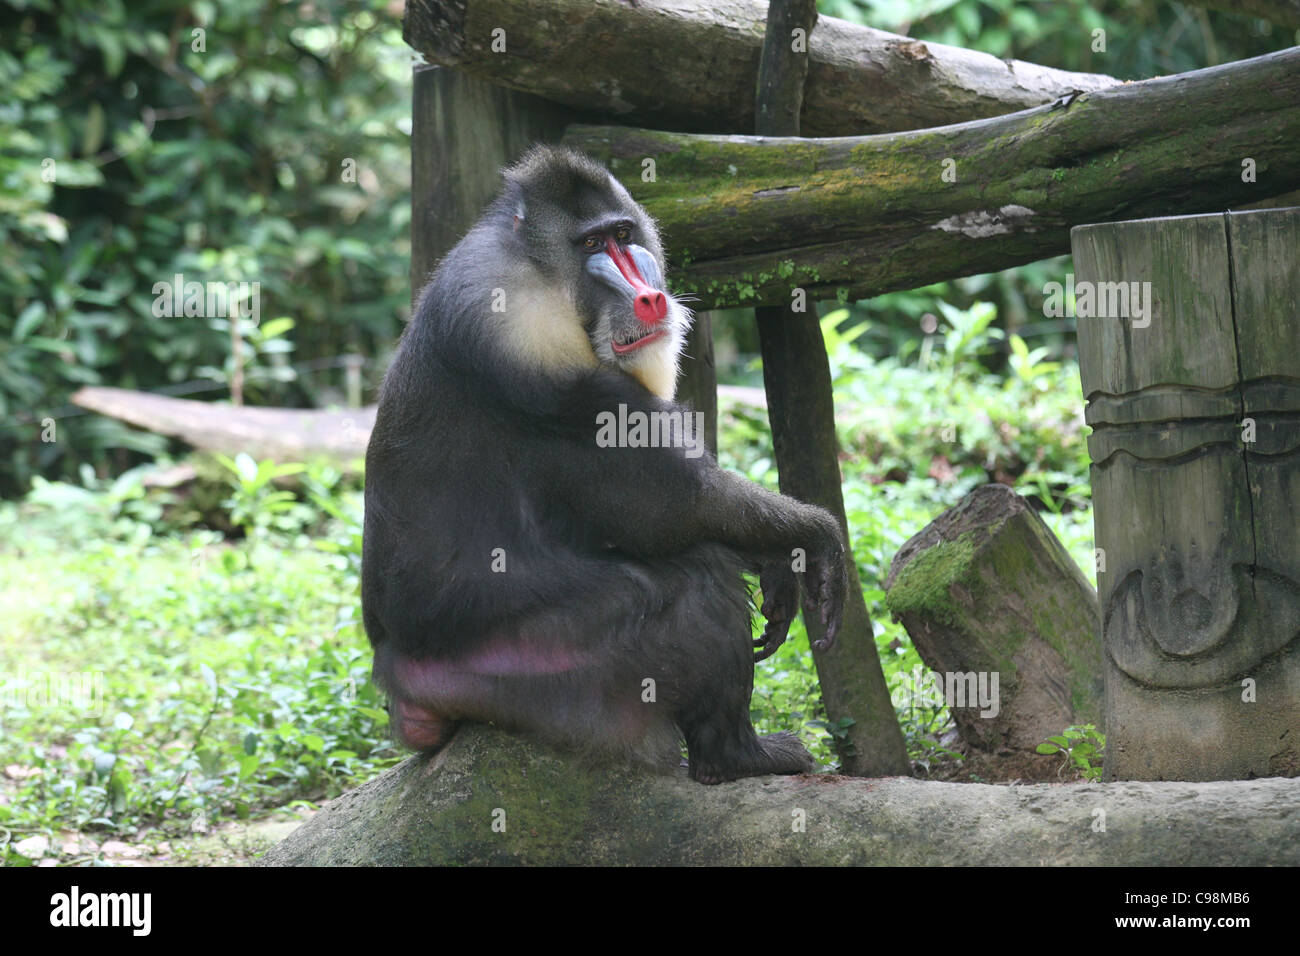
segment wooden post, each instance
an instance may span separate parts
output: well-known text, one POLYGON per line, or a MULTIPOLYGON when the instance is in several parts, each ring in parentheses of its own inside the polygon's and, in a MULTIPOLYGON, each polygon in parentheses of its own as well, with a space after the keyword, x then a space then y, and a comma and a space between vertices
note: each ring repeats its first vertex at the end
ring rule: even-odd
MULTIPOLYGON (((773 442, 782 492, 825 508, 838 518, 848 549, 850 582, 837 643, 827 651, 813 651, 823 700, 830 721, 844 728, 836 740, 843 773, 856 776, 883 776, 909 773, 907 753, 874 642, 873 629, 854 566, 841 485, 830 370, 815 304, 808 302, 798 312, 788 303, 755 309, 773 442)), ((808 64, 806 41, 818 17, 814 0, 771 0, 757 79, 756 130, 760 135, 797 136, 808 64)), ((811 642, 823 636, 818 616, 805 592, 803 619, 811 642)))
POLYGON ((497 87, 486 81, 445 68, 417 67, 413 72, 411 274, 413 302, 440 258, 450 250, 477 220, 501 186, 500 168, 514 161, 534 142, 558 142, 566 125, 580 114, 534 96, 497 87))
POLYGON ((1081 369, 1089 424, 1106 679, 1108 779, 1201 780, 1300 775, 1300 208, 1293 208, 1080 226, 1072 231, 1081 369))
POLYGON ((684 347, 677 385, 676 398, 704 415, 705 445, 712 452, 717 453, 718 405, 716 366, 711 323, 712 315, 708 310, 696 313, 684 347))

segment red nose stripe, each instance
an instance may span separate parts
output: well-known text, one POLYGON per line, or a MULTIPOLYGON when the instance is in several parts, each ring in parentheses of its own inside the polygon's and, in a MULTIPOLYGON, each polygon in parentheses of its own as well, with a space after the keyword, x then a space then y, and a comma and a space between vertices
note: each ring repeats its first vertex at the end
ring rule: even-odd
POLYGON ((663 292, 652 288, 644 280, 631 256, 611 238, 607 238, 607 253, 625 279, 634 288, 634 312, 638 319, 648 325, 656 324, 666 316, 666 298, 663 292))

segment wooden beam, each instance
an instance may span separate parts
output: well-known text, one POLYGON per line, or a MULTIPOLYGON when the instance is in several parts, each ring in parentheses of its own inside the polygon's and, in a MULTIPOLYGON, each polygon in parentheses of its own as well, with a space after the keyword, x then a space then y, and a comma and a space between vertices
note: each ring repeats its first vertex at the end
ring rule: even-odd
MULTIPOLYGON (((582 109, 600 112, 629 124, 684 131, 749 133, 754 127, 754 88, 767 5, 763 0, 640 0, 634 3, 571 0, 407 0, 403 38, 431 63, 454 67, 498 84, 582 109)), ((874 30, 831 17, 821 17, 809 43, 810 59, 802 113, 804 135, 837 136, 929 127, 1002 114, 1049 102, 1070 92, 1104 89, 1119 82, 1108 76, 1064 71, 874 30)))
POLYGON ((611 127, 571 127, 564 140, 602 160, 659 221, 672 259, 677 289, 698 296, 700 309, 788 302, 793 288, 805 288, 809 299, 853 299, 1006 268, 1069 251, 1069 228, 1084 223, 1212 211, 1300 189, 1300 46, 1236 63, 1122 86, 1004 117, 909 133, 817 140, 744 136, 702 136, 611 127), (642 161, 654 158, 655 181, 642 181, 642 161))

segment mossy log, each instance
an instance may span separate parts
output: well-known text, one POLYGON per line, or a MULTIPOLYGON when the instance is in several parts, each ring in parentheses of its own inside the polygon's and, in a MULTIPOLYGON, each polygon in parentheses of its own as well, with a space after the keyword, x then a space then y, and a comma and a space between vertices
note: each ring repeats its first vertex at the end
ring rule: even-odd
POLYGON ((878 136, 814 139, 692 135, 615 127, 574 126, 563 140, 603 161, 660 223, 671 260, 674 289, 698 296, 697 308, 787 304, 798 287, 810 300, 851 300, 1022 264, 1069 251, 1069 228, 1082 223, 1219 210, 1300 189, 1300 47, 1222 66, 1112 88, 1013 115, 941 128, 878 136))
POLYGON ((1001 484, 981 486, 907 541, 895 557, 886 580, 887 605, 907 630, 927 667, 944 681, 949 706, 961 737, 969 744, 988 753, 1032 752, 1045 738, 1075 724, 1102 724, 1103 696, 1100 622, 1096 592, 1049 528, 1018 494, 1001 484), (966 696, 976 687, 993 692, 987 701, 966 696))
POLYGON ((1205 866, 1300 865, 1300 781, 1280 779, 1222 783, 1100 784, 1005 786, 925 782, 899 777, 869 780, 830 776, 760 777, 706 788, 679 773, 654 777, 622 768, 588 768, 488 727, 468 726, 436 758, 414 757, 331 803, 266 854, 262 866, 624 865, 1126 865, 1205 866))
MULTIPOLYGON (((635 3, 595 3, 587 0, 407 0, 403 38, 430 63, 453 67, 494 83, 627 123, 681 131, 750 133, 755 127, 755 84, 768 4, 762 0, 639 0, 635 3)), ((1011 112, 1044 103, 1071 92, 1103 89, 1119 82, 1109 76, 1064 71, 884 32, 822 16, 808 39, 809 71, 802 112, 804 135, 837 136, 930 127, 1011 112)))

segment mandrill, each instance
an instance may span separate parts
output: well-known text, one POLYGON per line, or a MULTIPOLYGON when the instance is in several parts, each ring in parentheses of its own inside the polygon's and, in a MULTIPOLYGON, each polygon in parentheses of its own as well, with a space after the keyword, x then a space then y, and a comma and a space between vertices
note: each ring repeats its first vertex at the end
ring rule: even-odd
POLYGON ((375 652, 374 677, 389 694, 395 737, 415 750, 438 750, 461 720, 493 723, 561 747, 650 763, 677 762, 685 739, 691 777, 705 784, 761 774, 811 772, 815 763, 793 734, 756 735, 749 716, 754 661, 776 652, 799 605, 799 579, 792 567, 792 552, 807 555, 803 583, 819 607, 828 647, 839 627, 848 580, 842 535, 832 515, 726 472, 691 439, 693 413, 672 401, 689 312, 665 289, 663 249, 653 220, 603 167, 575 151, 536 146, 504 174, 504 188, 483 217, 445 257, 424 289, 384 381, 366 463, 363 593, 364 623, 375 652), (759 573, 768 624, 760 640, 753 640, 744 571, 759 573))

